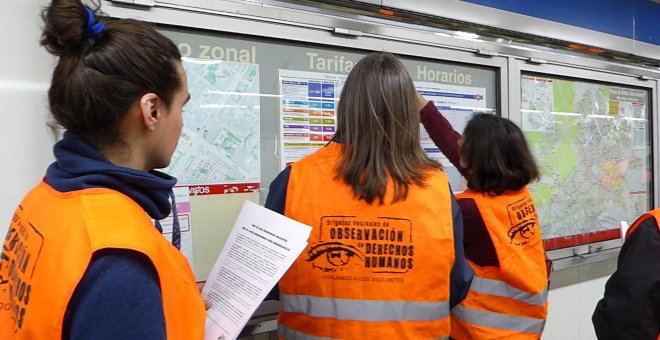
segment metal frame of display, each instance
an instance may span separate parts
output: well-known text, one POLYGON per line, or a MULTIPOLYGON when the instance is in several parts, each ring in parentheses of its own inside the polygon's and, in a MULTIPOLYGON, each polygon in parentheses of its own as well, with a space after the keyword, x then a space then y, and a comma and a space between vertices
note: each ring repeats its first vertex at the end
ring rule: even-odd
MULTIPOLYGON (((551 77, 557 77, 589 82, 600 82, 625 86, 630 86, 649 90, 649 122, 653 160, 653 183, 651 201, 651 209, 659 200, 659 193, 657 189, 658 177, 657 165, 658 159, 658 152, 657 148, 658 138, 656 131, 658 106, 658 81, 656 80, 632 74, 628 75, 597 70, 590 68, 583 68, 571 67, 549 60, 543 63, 538 63, 522 60, 517 60, 510 65, 510 72, 512 77, 516 77, 518 81, 511 81, 510 95, 511 111, 517 113, 509 117, 519 125, 522 119, 521 112, 521 79, 523 74, 530 73, 551 77)), ((579 245, 548 251, 548 256, 553 262, 553 270, 559 270, 584 264, 602 261, 616 257, 622 244, 622 239, 610 240, 579 245)))
MULTIPOLYGON (((151 2, 146 6, 126 4, 124 0, 103 2, 102 8, 108 16, 118 18, 135 17, 152 23, 260 37, 346 48, 377 51, 385 47, 389 52, 431 60, 461 63, 466 66, 488 66, 498 70, 498 106, 499 114, 521 124, 520 101, 520 80, 523 72, 533 72, 557 76, 599 81, 645 88, 651 90, 651 129, 653 145, 658 145, 657 120, 660 74, 659 70, 576 55, 568 55, 563 51, 545 51, 474 39, 461 39, 440 34, 433 28, 398 23, 374 22, 372 18, 350 14, 339 17, 332 11, 320 8, 313 11, 294 8, 288 8, 266 3, 247 3, 221 0, 213 1, 170 0, 151 2), (194 7, 197 3, 211 8, 194 7)), ((621 243, 618 239, 548 252, 555 263, 555 270, 616 257, 616 249, 621 243)), ((653 149, 654 175, 653 205, 657 205, 660 200, 658 186, 660 182, 658 150, 653 149)))
MULTIPOLYGON (((206 30, 334 47, 376 51, 383 50, 407 56, 424 58, 430 61, 461 63, 466 66, 487 66, 496 69, 498 73, 496 84, 499 89, 497 103, 499 114, 521 125, 521 78, 524 73, 529 72, 553 76, 596 81, 644 88, 650 90, 650 132, 653 146, 658 145, 658 103, 660 99, 660 70, 621 63, 560 51, 548 51, 474 39, 461 39, 438 33, 436 29, 398 23, 376 22, 372 19, 350 14, 339 16, 333 11, 320 8, 309 10, 281 7, 271 4, 220 0, 214 1, 191 0, 142 1, 104 0, 101 8, 111 18, 137 18, 148 22, 185 28, 206 30), (202 8, 194 6, 212 6, 212 8, 202 8)), ((551 251, 549 255, 556 270, 616 258, 622 240, 611 240, 551 251)), ((657 206, 660 201, 658 186, 660 182, 660 156, 657 147, 653 147, 653 187, 652 206, 657 206)), ((263 325, 249 328, 242 335, 254 334, 272 330, 268 319, 263 325)))

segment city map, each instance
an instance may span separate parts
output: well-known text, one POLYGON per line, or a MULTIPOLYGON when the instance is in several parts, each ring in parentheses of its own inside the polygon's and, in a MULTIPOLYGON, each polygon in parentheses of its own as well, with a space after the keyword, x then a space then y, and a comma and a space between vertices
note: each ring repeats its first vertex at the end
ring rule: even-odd
POLYGON ((529 187, 538 211, 544 239, 592 233, 618 228, 621 220, 631 223, 643 212, 649 209, 648 185, 651 181, 649 168, 648 101, 648 91, 601 84, 532 76, 522 76, 522 127, 541 171, 542 179, 529 187))
POLYGON ((260 183, 260 127, 259 74, 258 65, 214 60, 200 60, 184 58, 183 63, 188 79, 188 87, 191 97, 183 112, 184 125, 180 139, 169 166, 165 171, 178 178, 178 185, 188 185, 230 183, 260 183))

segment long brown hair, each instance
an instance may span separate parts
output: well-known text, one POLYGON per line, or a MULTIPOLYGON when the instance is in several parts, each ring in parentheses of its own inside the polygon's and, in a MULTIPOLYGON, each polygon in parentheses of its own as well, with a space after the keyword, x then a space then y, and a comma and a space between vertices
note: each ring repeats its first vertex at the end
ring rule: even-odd
POLYGON ((477 114, 467 124, 462 136, 462 143, 460 149, 460 153, 470 174, 468 179, 468 187, 476 191, 493 195, 499 195, 508 190, 519 190, 532 181, 539 178, 539 171, 525 138, 519 127, 509 120, 492 114, 477 114))
POLYGON ((406 199, 410 185, 424 186, 428 175, 427 171, 433 169, 442 169, 441 165, 427 157, 421 147, 419 139, 419 128, 420 120, 416 102, 416 90, 408 73, 400 61, 393 54, 381 52, 371 54, 360 60, 350 72, 341 93, 337 109, 338 125, 335 140, 342 143, 342 159, 337 168, 337 177, 352 187, 355 196, 371 204, 377 198, 380 205, 384 203, 389 178, 394 182, 392 203, 406 199))
POLYGON ((174 92, 182 86, 176 64, 181 58, 179 51, 173 43, 146 23, 128 19, 108 22, 102 30, 91 31, 89 26, 98 22, 98 4, 88 9, 78 0, 54 0, 41 14, 45 24, 40 43, 52 54, 60 58, 54 71, 48 95, 50 110, 57 124, 74 134, 81 136, 96 148, 119 141, 118 124, 140 96, 149 92, 157 94, 168 107, 171 103, 174 92))

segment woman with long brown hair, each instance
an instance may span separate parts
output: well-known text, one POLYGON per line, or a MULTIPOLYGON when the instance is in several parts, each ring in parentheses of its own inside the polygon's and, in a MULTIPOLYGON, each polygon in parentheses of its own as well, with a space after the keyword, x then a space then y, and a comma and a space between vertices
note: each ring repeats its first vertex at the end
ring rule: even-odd
POLYGON ((338 126, 333 141, 323 148, 286 168, 271 184, 266 206, 313 227, 308 247, 279 282, 282 309, 278 320, 280 335, 286 338, 310 337, 353 339, 376 338, 444 338, 449 336, 449 309, 463 298, 473 274, 463 257, 461 216, 448 184, 447 177, 439 164, 426 157, 419 143, 419 124, 413 83, 401 62, 390 53, 374 53, 360 60, 349 74, 340 96, 337 112, 338 126))

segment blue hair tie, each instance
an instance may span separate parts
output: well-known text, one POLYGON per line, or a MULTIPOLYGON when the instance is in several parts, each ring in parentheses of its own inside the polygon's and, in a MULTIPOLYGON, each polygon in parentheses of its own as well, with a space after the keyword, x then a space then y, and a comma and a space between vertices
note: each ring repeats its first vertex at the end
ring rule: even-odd
POLYGON ((93 11, 90 8, 86 7, 85 8, 88 18, 86 29, 87 37, 92 38, 99 37, 104 31, 104 25, 100 21, 96 21, 93 11))

